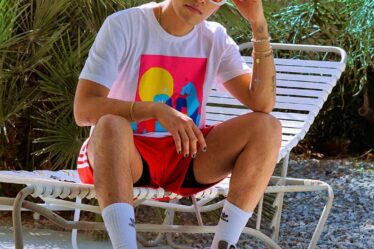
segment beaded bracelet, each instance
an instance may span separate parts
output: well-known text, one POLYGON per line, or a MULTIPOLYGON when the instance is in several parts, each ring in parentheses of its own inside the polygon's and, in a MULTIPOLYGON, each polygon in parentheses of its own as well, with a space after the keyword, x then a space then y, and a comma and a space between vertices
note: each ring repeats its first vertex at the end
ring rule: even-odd
POLYGON ((259 39, 253 38, 252 37, 251 42, 256 43, 261 43, 270 42, 271 41, 271 37, 269 37, 265 39, 259 39))

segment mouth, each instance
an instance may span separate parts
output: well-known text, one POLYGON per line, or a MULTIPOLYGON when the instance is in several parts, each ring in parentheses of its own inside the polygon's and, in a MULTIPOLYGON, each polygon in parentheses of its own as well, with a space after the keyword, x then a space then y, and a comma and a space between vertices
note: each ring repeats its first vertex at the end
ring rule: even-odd
POLYGON ((202 12, 197 8, 191 5, 187 4, 185 6, 192 12, 197 14, 202 15, 202 12))

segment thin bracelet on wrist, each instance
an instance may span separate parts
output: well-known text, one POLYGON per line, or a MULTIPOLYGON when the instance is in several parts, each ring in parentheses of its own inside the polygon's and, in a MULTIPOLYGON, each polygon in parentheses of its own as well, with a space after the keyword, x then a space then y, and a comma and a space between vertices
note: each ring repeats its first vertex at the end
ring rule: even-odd
POLYGON ((134 115, 134 107, 136 102, 134 100, 131 104, 130 109, 130 117, 132 122, 135 122, 136 121, 134 115))
POLYGON ((271 55, 273 55, 273 50, 271 47, 269 50, 265 51, 258 52, 254 50, 252 52, 252 56, 258 58, 263 58, 267 57, 271 55))

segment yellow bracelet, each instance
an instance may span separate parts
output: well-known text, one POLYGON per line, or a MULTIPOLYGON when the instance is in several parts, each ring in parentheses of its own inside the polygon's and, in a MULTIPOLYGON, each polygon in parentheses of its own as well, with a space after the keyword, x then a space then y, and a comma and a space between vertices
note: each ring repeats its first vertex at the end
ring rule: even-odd
POLYGON ((260 58, 264 58, 269 56, 273 54, 273 49, 268 49, 270 50, 259 52, 257 52, 253 50, 252 53, 252 57, 260 58))
POLYGON ((134 107, 136 102, 135 101, 131 103, 130 110, 130 117, 132 122, 135 122, 136 121, 134 117, 134 107))

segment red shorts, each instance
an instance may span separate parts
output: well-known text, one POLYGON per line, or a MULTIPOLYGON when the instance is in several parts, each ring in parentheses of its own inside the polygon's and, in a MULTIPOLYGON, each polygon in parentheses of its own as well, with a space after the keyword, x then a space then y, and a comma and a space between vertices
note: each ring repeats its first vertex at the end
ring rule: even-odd
MULTIPOLYGON (((193 160, 190 155, 186 159, 182 154, 178 155, 176 151, 175 144, 172 136, 162 137, 161 138, 140 136, 134 135, 134 143, 142 158, 143 164, 143 171, 142 176, 138 182, 133 185, 136 186, 145 186, 155 188, 161 187, 168 191, 185 196, 189 196, 208 188, 218 183, 218 182, 210 184, 201 184, 195 181, 193 170, 193 160)), ((78 173, 82 182, 88 184, 94 184, 93 170, 88 161, 87 150, 88 138, 82 146, 78 160, 78 173)), ((202 129, 201 130, 205 138, 214 127, 213 125, 202 129)))

